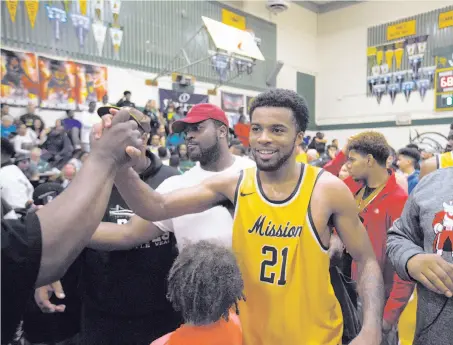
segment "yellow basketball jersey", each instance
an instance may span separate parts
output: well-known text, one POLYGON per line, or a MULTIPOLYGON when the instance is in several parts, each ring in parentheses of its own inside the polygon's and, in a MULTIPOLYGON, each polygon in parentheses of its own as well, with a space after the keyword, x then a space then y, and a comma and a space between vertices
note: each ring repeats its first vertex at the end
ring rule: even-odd
POLYGON ((299 182, 291 196, 285 201, 271 201, 263 193, 256 167, 243 171, 235 196, 235 216, 233 230, 233 246, 244 281, 246 302, 242 302, 239 307, 245 345, 288 345, 292 344, 307 345, 336 345, 341 344, 343 325, 341 309, 330 281, 329 268, 330 260, 326 249, 322 244, 314 227, 309 210, 309 204, 313 190, 321 169, 302 164, 299 182))
POLYGON ((438 156, 438 165, 440 169, 444 168, 453 167, 453 151, 449 151, 451 152, 446 152, 438 156))

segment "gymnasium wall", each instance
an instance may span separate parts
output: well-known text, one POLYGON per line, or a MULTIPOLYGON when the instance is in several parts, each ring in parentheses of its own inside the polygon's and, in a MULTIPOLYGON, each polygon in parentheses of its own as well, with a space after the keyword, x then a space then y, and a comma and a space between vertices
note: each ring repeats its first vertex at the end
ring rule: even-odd
MULTIPOLYGON (((432 124, 442 122, 447 122, 446 117, 453 118, 452 112, 438 113, 433 112, 434 102, 432 90, 428 90, 423 102, 418 93, 412 95, 408 103, 403 95, 398 95, 393 105, 389 99, 383 99, 380 106, 375 97, 366 97, 367 41, 367 28, 382 24, 452 5, 453 1, 405 1, 381 1, 365 2, 339 10, 319 15, 317 37, 318 71, 316 83, 316 123, 320 130, 348 128, 365 128, 357 124, 367 123, 369 128, 385 127, 385 134, 390 122, 394 123, 396 114, 403 113, 411 113, 413 120, 421 119, 432 120, 432 124)), ((453 35, 451 39, 453 45, 453 35)))

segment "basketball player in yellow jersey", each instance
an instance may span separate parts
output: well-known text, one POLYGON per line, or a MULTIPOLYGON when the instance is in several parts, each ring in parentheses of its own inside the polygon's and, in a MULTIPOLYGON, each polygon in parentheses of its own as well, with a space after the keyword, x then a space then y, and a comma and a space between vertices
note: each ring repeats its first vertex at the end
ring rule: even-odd
MULTIPOLYGON (((342 314, 330 283, 328 247, 331 235, 330 223, 335 227, 347 249, 359 266, 358 291, 363 304, 363 328, 350 345, 380 345, 383 307, 383 279, 367 234, 359 218, 356 204, 347 186, 336 177, 311 166, 295 163, 296 147, 302 142, 308 119, 308 110, 304 99, 292 90, 273 89, 258 95, 251 106, 251 122, 250 143, 258 170, 247 170, 240 173, 224 173, 206 180, 199 185, 165 194, 156 193, 131 169, 124 169, 117 174, 115 182, 121 194, 137 215, 150 221, 173 218, 185 214, 202 212, 212 207, 230 202, 235 205, 233 239, 233 248, 237 256, 244 282, 247 302, 240 305, 240 317, 243 325, 244 345, 340 345, 342 336, 342 314)), ((188 150, 199 150, 193 135, 195 131, 202 134, 215 128, 216 134, 211 140, 223 140, 228 134, 227 126, 214 122, 212 115, 210 120, 184 125, 189 127, 186 138, 188 150)), ((131 147, 125 150, 133 159, 141 154, 131 147)), ((104 118, 104 123, 107 128, 110 121, 104 118)), ((174 122, 178 128, 182 124, 174 122)))

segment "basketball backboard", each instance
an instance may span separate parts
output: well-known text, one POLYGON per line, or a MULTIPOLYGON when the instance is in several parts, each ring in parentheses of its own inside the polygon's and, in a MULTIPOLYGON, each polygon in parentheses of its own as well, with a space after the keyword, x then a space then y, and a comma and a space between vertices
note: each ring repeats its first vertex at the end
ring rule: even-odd
POLYGON ((236 28, 206 17, 202 17, 203 22, 217 50, 221 50, 233 55, 264 61, 265 59, 258 46, 253 36, 250 32, 241 30, 236 28))

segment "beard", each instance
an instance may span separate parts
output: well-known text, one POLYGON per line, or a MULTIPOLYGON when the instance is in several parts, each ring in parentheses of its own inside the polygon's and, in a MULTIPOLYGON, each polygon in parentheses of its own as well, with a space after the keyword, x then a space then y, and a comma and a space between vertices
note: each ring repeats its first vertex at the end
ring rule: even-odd
POLYGON ((188 150, 188 156, 191 161, 195 162, 199 161, 201 165, 209 164, 207 163, 217 160, 220 154, 219 139, 218 137, 215 137, 215 141, 214 144, 208 147, 203 147, 199 145, 197 145, 197 149, 193 150, 194 151, 188 150))
POLYGON ((286 163, 291 157, 295 149, 295 141, 294 141, 291 148, 288 152, 281 154, 275 157, 268 161, 264 161, 260 159, 259 155, 254 151, 256 150, 252 150, 252 153, 258 169, 262 171, 269 172, 271 172, 276 171, 286 163))

